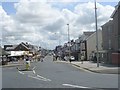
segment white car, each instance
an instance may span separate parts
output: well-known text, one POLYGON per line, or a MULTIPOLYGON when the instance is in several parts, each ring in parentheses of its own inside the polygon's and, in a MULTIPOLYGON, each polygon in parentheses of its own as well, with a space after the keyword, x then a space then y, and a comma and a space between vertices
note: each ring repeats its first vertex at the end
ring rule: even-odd
POLYGON ((75 60, 75 57, 73 56, 70 57, 71 60, 75 60))

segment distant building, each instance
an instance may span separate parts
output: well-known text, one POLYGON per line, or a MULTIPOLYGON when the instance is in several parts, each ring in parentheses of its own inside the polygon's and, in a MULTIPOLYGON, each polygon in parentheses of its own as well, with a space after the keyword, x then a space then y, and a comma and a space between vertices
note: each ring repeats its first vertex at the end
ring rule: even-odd
MULTIPOLYGON (((83 54, 84 55, 86 60, 90 60, 91 53, 92 54, 96 52, 96 32, 89 32, 91 33, 87 32, 84 32, 84 36, 82 41, 81 39, 81 54, 83 54)), ((98 40, 99 44, 98 45, 98 49, 99 51, 102 50, 102 31, 100 30, 98 30, 98 40)))
POLYGON ((26 54, 29 53, 29 49, 23 42, 18 45, 4 45, 4 50, 8 52, 9 53, 11 54, 9 55, 10 57, 13 56, 21 56, 25 54, 25 52, 28 52, 26 54))
POLYGON ((10 53, 7 53, 0 45, 0 65, 1 65, 5 64, 1 61, 8 61, 8 58, 7 58, 9 54, 10 53))
POLYGON ((88 60, 87 55, 88 57, 87 52, 87 40, 85 40, 95 32, 83 32, 83 35, 79 38, 80 40, 80 53, 84 55, 85 56, 85 60, 88 60))
POLYGON ((21 59, 19 58, 24 58, 25 55, 33 57, 36 57, 38 55, 39 47, 26 43, 22 42, 20 44, 16 45, 4 45, 4 50, 8 52, 9 53, 10 53, 9 57, 10 59, 14 57, 14 58, 21 59))

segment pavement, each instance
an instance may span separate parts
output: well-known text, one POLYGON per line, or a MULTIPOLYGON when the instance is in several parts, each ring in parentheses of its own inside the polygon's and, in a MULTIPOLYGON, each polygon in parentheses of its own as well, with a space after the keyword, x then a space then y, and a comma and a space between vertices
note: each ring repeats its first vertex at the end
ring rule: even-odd
POLYGON ((8 64, 6 65, 1 65, 0 67, 4 67, 2 68, 7 67, 14 67, 23 65, 23 63, 17 62, 8 62, 8 64))
POLYGON ((99 66, 100 67, 97 67, 97 63, 95 63, 88 61, 84 61, 83 64, 79 61, 72 61, 71 63, 68 61, 62 61, 59 60, 55 62, 61 62, 71 64, 78 67, 78 68, 92 72, 96 73, 107 74, 120 74, 119 70, 120 68, 120 67, 115 66, 111 65, 104 64, 100 63, 99 66))
MULTIPOLYGON (((17 67, 17 69, 22 70, 26 70, 26 66, 25 62, 21 62, 18 61, 14 62, 8 62, 8 64, 6 65, 1 65, 0 68, 11 67, 17 67)), ((31 62, 31 65, 29 70, 32 70, 34 68, 32 64, 34 63, 38 63, 36 62, 31 62)))

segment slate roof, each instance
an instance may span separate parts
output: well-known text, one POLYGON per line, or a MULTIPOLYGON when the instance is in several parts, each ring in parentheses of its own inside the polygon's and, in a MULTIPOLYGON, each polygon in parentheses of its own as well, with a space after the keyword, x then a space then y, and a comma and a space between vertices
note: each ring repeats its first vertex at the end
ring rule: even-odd
POLYGON ((110 17, 113 18, 115 14, 120 6, 120 1, 119 1, 117 6, 115 6, 115 9, 110 17))

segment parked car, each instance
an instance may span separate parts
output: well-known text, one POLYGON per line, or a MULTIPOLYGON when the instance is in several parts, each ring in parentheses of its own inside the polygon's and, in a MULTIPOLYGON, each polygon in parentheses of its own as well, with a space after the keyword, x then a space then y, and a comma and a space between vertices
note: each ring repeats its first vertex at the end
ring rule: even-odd
POLYGON ((74 56, 70 56, 70 60, 73 61, 75 60, 75 57, 74 56))

